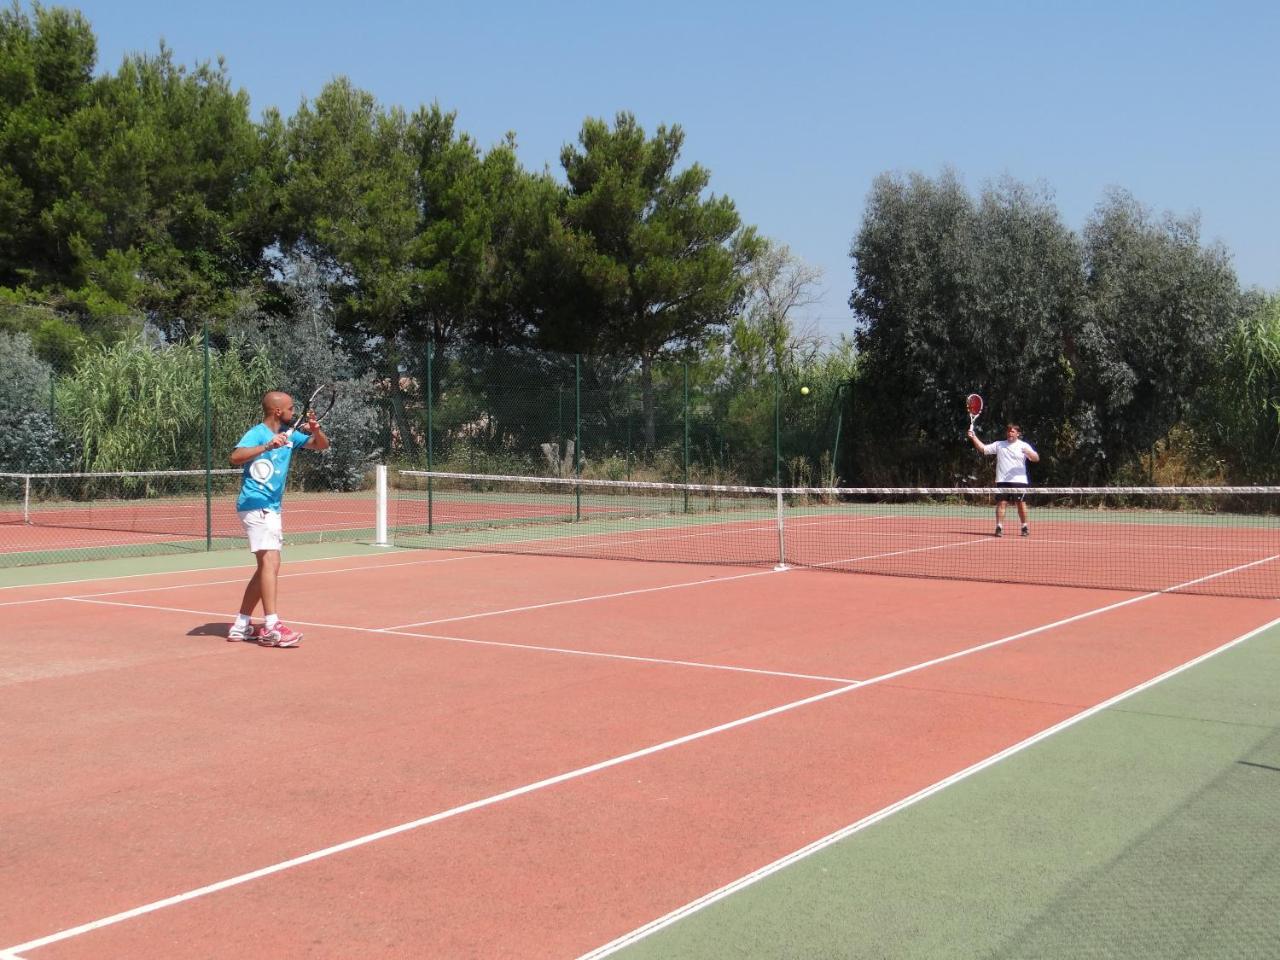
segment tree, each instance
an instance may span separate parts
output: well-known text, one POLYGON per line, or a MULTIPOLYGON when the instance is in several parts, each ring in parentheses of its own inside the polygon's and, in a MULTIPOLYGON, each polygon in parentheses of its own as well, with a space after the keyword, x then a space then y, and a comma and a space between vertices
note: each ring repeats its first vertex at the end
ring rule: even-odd
POLYGON ((604 120, 588 119, 582 127, 577 146, 565 145, 560 156, 569 186, 562 221, 551 233, 551 261, 574 295, 557 299, 555 311, 543 316, 539 335, 544 345, 571 351, 614 351, 635 359, 640 365, 645 436, 651 447, 655 438, 653 364, 665 355, 701 346, 711 332, 728 324, 745 295, 744 273, 759 248, 754 229, 744 228, 730 198, 704 195, 710 181, 709 173, 696 163, 679 172, 675 169, 685 137, 679 126, 660 126, 651 140, 630 113, 618 113, 612 130, 604 120))
POLYGON ((289 391, 300 406, 314 387, 326 383, 338 384, 338 400, 323 424, 332 446, 297 463, 297 475, 304 486, 334 490, 358 490, 366 480, 368 464, 384 452, 385 429, 380 429, 381 412, 375 397, 375 374, 354 358, 342 342, 335 328, 336 312, 330 296, 330 280, 318 263, 298 255, 286 261, 280 288, 285 313, 283 319, 251 311, 237 319, 237 336, 229 346, 235 348, 237 339, 251 352, 269 358, 276 378, 275 388, 289 391))
POLYGON ((37 6, 29 19, 16 6, 0 17, 0 48, 11 54, 0 76, 0 205, 0 284, 12 288, 16 298, 74 312, 97 341, 110 342, 142 314, 175 337, 185 332, 184 318, 197 313, 224 315, 232 309, 238 289, 255 279, 269 235, 258 212, 245 205, 263 199, 245 187, 256 184, 261 144, 249 115, 247 93, 232 91, 224 65, 200 64, 191 71, 175 64, 170 51, 126 57, 115 74, 93 79, 97 42, 80 14, 37 6))
POLYGON ((286 247, 302 247, 332 267, 341 325, 370 351, 388 384, 399 432, 411 456, 416 454, 414 435, 404 408, 400 376, 405 365, 419 366, 428 341, 445 344, 471 327, 491 228, 479 151, 469 137, 454 130, 455 116, 434 105, 407 116, 400 108, 382 109, 373 96, 340 79, 328 84, 313 104, 304 104, 286 126, 289 174, 287 225, 282 237, 286 247))
POLYGON ((1073 372, 1066 358, 1082 307, 1083 276, 1078 242, 1066 228, 1046 192, 1008 180, 987 188, 975 204, 952 172, 938 178, 881 176, 874 184, 864 220, 853 245, 856 285, 850 303, 863 325, 856 338, 862 356, 857 395, 862 466, 868 479, 935 481, 940 472, 968 469, 969 456, 960 443, 964 422, 959 413, 964 395, 975 390, 993 400, 988 420, 1017 419, 1042 446, 1057 446, 1060 437, 1070 436, 1073 372))
MULTIPOLYGON (((1059 481, 1067 481, 1077 469, 1087 470, 1094 451, 1092 436, 1080 423, 1074 384, 1079 372, 1070 363, 1071 346, 1086 308, 1081 246, 1077 236, 1065 225, 1046 187, 1031 187, 1008 178, 984 189, 977 207, 971 248, 973 272, 970 315, 962 320, 970 332, 965 367, 955 372, 993 400, 985 418, 994 428, 1011 421, 1018 422, 1027 436, 1035 438, 1059 481)), ((969 392, 961 379, 952 384, 959 394, 969 392)))
POLYGON ((1096 414, 1104 453, 1113 465, 1146 452, 1186 415, 1193 399, 1213 375, 1214 362, 1236 326, 1241 304, 1238 284, 1224 248, 1200 245, 1198 218, 1166 216, 1158 220, 1128 193, 1115 191, 1104 200, 1083 230, 1087 277, 1088 313, 1076 341, 1073 362, 1082 374, 1077 382, 1081 401, 1096 414))
POLYGON ((46 9, 37 5, 29 17, 16 3, 0 12, 0 285, 41 287, 52 276, 66 276, 66 238, 54 236, 42 219, 66 186, 50 173, 48 147, 71 117, 90 103, 94 87, 92 76, 97 57, 95 36, 82 14, 60 8, 46 9))
POLYGON ((955 409, 974 360, 972 348, 955 358, 955 335, 968 336, 962 320, 971 286, 970 243, 977 211, 956 176, 948 171, 935 181, 915 173, 905 179, 883 174, 874 181, 860 229, 851 246, 856 282, 849 303, 861 325, 855 337, 862 364, 856 392, 858 461, 864 480, 878 482, 929 477, 937 470, 936 445, 941 436, 954 433, 956 420, 946 412, 955 409))
POLYGON ((797 330, 793 316, 794 311, 819 302, 821 292, 817 289, 822 277, 822 271, 805 263, 795 256, 788 246, 762 241, 757 255, 746 275, 747 299, 742 315, 733 322, 734 338, 744 349, 750 340, 762 340, 775 370, 781 370, 786 358, 793 357, 802 349, 813 354, 820 346, 816 336, 810 332, 797 330))
POLYGON ((0 470, 15 472, 50 472, 70 469, 74 454, 74 447, 57 429, 51 408, 52 369, 36 356, 29 337, 22 333, 12 334, 0 331, 0 434, 5 440, 0 446, 0 470))
POLYGON ((1238 482, 1267 484, 1280 481, 1280 294, 1247 293, 1241 317, 1230 333, 1213 369, 1211 377, 1188 419, 1201 433, 1238 482))

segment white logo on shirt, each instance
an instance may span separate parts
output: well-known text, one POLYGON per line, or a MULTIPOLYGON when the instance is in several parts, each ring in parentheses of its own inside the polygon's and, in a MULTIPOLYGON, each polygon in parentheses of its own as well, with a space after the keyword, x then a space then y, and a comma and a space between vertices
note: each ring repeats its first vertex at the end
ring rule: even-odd
POLYGON ((249 474, 252 479, 263 484, 267 483, 275 475, 275 466, 269 457, 262 457, 252 462, 249 468, 249 474))

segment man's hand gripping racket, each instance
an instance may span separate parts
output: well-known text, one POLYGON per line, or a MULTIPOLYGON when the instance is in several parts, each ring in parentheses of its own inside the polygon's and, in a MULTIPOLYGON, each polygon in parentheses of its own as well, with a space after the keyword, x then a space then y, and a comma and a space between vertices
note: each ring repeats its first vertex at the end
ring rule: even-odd
POLYGON ((286 432, 290 438, 294 432, 301 431, 310 436, 314 436, 324 418, 332 411, 337 399, 337 390, 334 384, 325 384, 316 389, 286 432))

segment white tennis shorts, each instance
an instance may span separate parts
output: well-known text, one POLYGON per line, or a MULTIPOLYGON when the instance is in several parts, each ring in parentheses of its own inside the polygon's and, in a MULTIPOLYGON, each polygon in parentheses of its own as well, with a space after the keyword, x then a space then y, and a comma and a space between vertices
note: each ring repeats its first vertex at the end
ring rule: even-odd
POLYGON ((283 546, 282 517, 281 512, 265 509, 256 509, 245 511, 239 511, 238 515, 244 527, 252 553, 267 550, 280 551, 283 546))

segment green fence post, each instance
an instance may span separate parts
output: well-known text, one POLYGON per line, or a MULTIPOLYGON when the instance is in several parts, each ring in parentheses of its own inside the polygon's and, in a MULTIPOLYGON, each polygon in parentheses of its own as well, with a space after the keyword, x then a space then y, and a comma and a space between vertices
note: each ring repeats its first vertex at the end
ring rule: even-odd
MULTIPOLYGON (((683 481, 686 485, 689 481, 689 468, 690 452, 689 447, 690 435, 689 412, 689 365, 687 361, 683 365, 683 425, 684 429, 683 444, 683 481)), ((688 490, 685 489, 683 499, 683 512, 688 513, 688 490)))
POLYGON ((563 426, 563 384, 559 383, 557 387, 557 423, 555 441, 556 447, 555 452, 557 460, 556 469, 556 476, 561 476, 563 469, 563 458, 561 452, 564 448, 566 438, 563 426))
MULTIPOLYGON (((574 462, 575 479, 581 480, 581 464, 582 460, 581 447, 581 354, 575 354, 575 443, 574 462)), ((581 484, 575 484, 575 520, 581 521, 581 484)))
POLYGON ((831 455, 831 485, 835 486, 840 437, 843 417, 845 384, 841 383, 837 386, 836 397, 836 424, 831 455))
MULTIPOLYGON (((429 340, 427 344, 426 363, 426 381, 427 431, 426 458, 428 474, 433 470, 433 368, 434 342, 429 340)), ((428 533, 433 533, 433 479, 429 475, 427 485, 427 493, 428 533)))
POLYGON ((204 425, 205 481, 205 504, 206 550, 212 551, 212 466, 211 401, 210 348, 207 318, 203 325, 203 391, 204 425))

